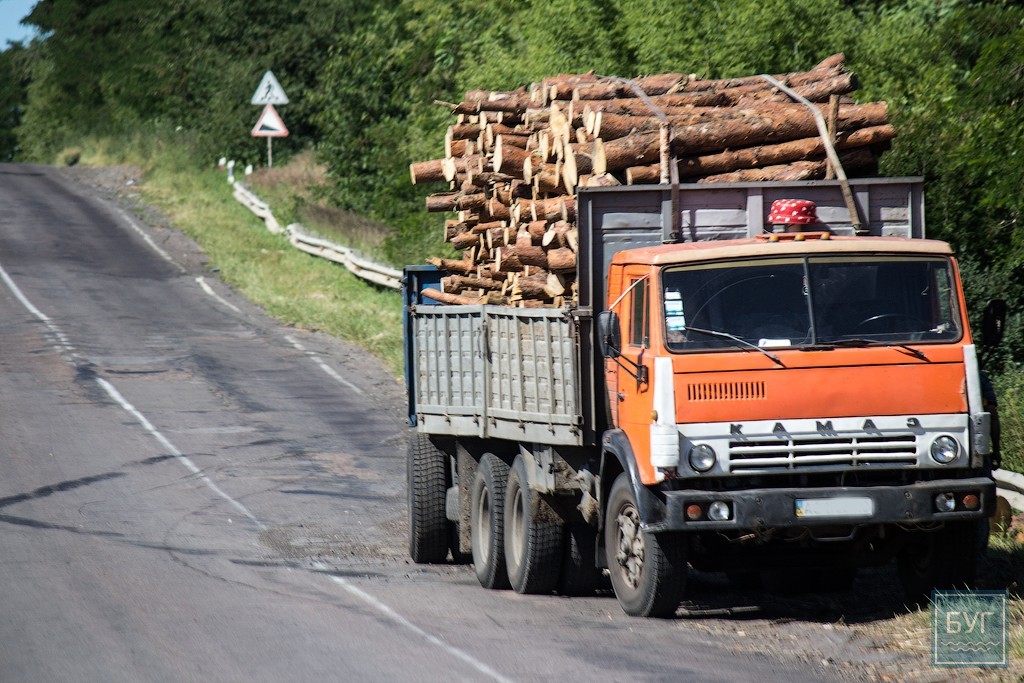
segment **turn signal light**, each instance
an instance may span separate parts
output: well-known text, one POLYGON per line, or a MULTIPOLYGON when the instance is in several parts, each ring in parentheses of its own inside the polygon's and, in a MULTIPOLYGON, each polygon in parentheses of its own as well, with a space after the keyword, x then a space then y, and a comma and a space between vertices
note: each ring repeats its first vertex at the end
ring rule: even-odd
POLYGON ((963 507, 969 510, 975 510, 979 508, 980 504, 980 500, 978 496, 974 494, 968 494, 962 497, 962 503, 963 507))
POLYGON ((696 504, 692 504, 686 507, 686 512, 687 518, 692 521, 696 521, 702 518, 704 513, 703 509, 700 505, 696 504))

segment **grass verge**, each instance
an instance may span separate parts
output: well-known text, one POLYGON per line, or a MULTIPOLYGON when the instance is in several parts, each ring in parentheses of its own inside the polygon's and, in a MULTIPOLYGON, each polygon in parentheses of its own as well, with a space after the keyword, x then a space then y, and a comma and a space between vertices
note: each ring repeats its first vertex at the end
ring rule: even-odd
POLYGON ((89 165, 131 164, 143 167, 146 179, 140 188, 146 201, 160 208, 176 226, 197 241, 222 279, 278 319, 300 328, 319 330, 361 346, 383 361, 397 377, 402 372, 401 301, 398 291, 379 288, 355 277, 339 265, 295 250, 283 236, 268 233, 261 220, 233 200, 224 174, 213 169, 197 171, 185 152, 157 143, 141 144, 127 149, 113 149, 105 142, 84 144, 81 163, 89 165))

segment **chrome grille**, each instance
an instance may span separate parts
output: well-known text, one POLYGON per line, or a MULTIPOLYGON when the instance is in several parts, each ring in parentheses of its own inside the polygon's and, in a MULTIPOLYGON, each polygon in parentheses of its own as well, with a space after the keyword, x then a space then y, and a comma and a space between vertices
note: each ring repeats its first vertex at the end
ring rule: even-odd
POLYGON ((843 468, 863 466, 884 466, 893 467, 917 465, 917 448, 915 434, 905 434, 848 436, 792 435, 729 441, 730 472, 735 472, 843 468))

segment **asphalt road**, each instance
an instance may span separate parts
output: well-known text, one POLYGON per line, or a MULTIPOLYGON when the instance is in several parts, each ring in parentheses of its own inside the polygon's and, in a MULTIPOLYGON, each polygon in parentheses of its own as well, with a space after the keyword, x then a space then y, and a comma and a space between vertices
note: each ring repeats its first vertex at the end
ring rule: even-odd
POLYGON ((724 631, 693 622, 629 619, 608 596, 580 600, 484 591, 466 566, 419 567, 406 561, 403 388, 360 349, 275 323, 205 270, 197 248, 175 231, 149 225, 53 168, 6 165, 0 173, 0 681, 624 681, 833 680, 837 675, 815 659, 741 645, 743 624, 724 631))

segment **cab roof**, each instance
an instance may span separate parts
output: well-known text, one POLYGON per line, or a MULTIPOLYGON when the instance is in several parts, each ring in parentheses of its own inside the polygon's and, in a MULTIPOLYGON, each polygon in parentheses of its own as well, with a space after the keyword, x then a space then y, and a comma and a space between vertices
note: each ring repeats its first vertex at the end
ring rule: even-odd
POLYGON ((638 248, 618 252, 613 256, 612 264, 634 264, 666 265, 714 260, 780 256, 836 254, 891 254, 952 255, 952 248, 946 243, 938 240, 916 239, 893 237, 867 237, 833 236, 827 239, 820 239, 816 233, 805 234, 805 239, 797 241, 794 236, 802 233, 783 233, 777 241, 771 241, 772 235, 737 240, 688 242, 638 248))

